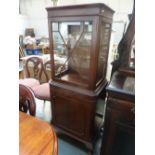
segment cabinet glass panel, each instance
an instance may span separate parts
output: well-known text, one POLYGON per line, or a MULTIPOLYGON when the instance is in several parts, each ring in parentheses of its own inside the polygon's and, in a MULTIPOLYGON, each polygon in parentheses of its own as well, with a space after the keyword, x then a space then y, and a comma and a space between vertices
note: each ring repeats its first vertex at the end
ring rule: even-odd
POLYGON ((90 21, 84 21, 80 22, 53 22, 52 25, 53 45, 54 56, 55 74, 55 78, 61 80, 66 81, 75 85, 76 85, 88 88, 89 79, 90 71, 90 55, 92 36, 92 22, 90 21))
POLYGON ((105 78, 106 74, 106 69, 108 56, 109 42, 111 30, 111 25, 102 21, 101 24, 100 40, 100 47, 98 61, 97 76, 97 81, 96 85, 98 85, 98 84, 101 80, 105 78))

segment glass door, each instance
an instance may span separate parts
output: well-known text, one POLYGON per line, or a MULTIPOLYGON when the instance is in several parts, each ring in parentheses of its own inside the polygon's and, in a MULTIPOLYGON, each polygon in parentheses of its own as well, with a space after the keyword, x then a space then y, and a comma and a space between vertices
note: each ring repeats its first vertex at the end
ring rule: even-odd
POLYGON ((53 42, 54 63, 55 68, 54 77, 55 79, 70 83, 81 87, 88 88, 89 82, 90 62, 90 58, 92 39, 92 22, 90 21, 74 21, 76 22, 70 21, 67 21, 63 22, 53 22, 51 23, 52 27, 51 26, 53 42))

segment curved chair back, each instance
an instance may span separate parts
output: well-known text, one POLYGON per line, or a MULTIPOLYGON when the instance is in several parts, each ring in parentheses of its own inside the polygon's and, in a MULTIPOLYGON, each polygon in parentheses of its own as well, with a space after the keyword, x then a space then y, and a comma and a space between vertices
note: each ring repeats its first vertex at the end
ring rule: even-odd
POLYGON ((19 47, 19 58, 25 57, 25 54, 23 49, 20 45, 19 47))
POLYGON ((45 74, 47 75, 45 75, 47 78, 47 83, 51 78, 51 60, 49 60, 45 62, 44 65, 45 74), (50 74, 50 75, 49 76, 49 74, 50 74))
POLYGON ((38 80, 42 83, 42 78, 43 74, 44 74, 47 81, 48 81, 48 76, 47 76, 44 68, 43 61, 42 59, 36 56, 35 56, 28 58, 26 61, 25 65, 26 69, 25 67, 26 71, 26 77, 31 78, 29 77, 34 78, 38 80))
POLYGON ((28 87, 21 84, 19 84, 19 110, 26 113, 29 112, 30 115, 35 116, 36 112, 36 104, 34 94, 32 90, 28 87))
POLYGON ((51 78, 51 74, 50 76, 51 72, 51 61, 49 60, 44 63, 45 76, 47 77, 47 81, 46 82, 35 87, 32 87, 32 89, 35 95, 35 97, 41 100, 44 100, 44 104, 46 100, 49 101, 51 100, 50 95, 50 90, 49 81, 51 78))

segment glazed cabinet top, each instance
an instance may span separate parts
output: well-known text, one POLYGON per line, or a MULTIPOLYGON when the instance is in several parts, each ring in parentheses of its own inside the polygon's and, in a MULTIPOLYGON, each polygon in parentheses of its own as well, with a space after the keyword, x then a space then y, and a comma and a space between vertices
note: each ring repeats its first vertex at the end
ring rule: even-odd
POLYGON ((52 80, 55 81, 89 90, 95 90, 102 85, 103 85, 106 80, 105 78, 106 72, 107 63, 111 30, 112 17, 114 12, 110 8, 103 4, 97 3, 98 4, 79 5, 63 6, 47 8, 48 13, 49 31, 50 45, 52 68, 52 80))

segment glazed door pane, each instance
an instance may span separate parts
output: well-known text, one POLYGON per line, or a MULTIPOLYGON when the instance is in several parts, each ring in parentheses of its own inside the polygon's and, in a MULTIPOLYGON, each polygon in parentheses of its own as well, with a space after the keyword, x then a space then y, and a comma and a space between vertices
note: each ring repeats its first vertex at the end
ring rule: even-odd
POLYGON ((102 21, 101 24, 100 39, 100 47, 98 61, 97 75, 97 79, 96 84, 97 86, 99 82, 103 79, 105 79, 106 73, 107 61, 108 57, 109 43, 111 31, 111 25, 102 21))
POLYGON ((53 22, 52 25, 53 48, 54 55, 55 75, 54 75, 56 79, 68 82, 76 85, 81 86, 88 88, 90 71, 90 54, 92 38, 92 22, 88 21, 84 21, 80 22, 81 21, 77 22, 53 22))

